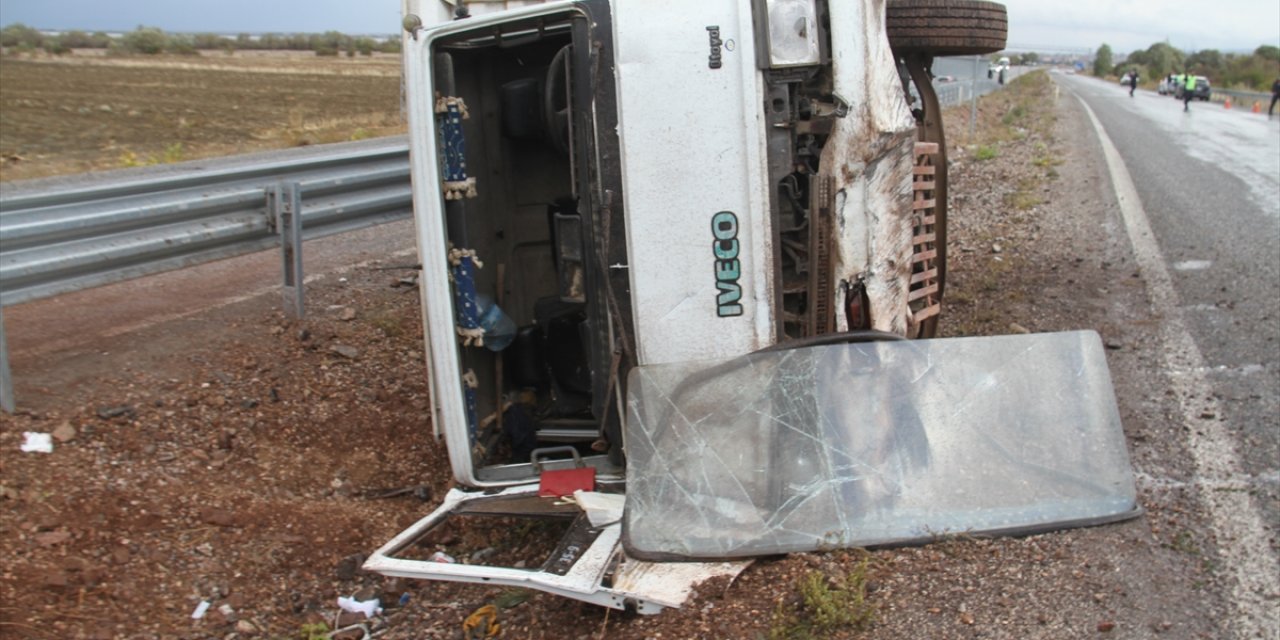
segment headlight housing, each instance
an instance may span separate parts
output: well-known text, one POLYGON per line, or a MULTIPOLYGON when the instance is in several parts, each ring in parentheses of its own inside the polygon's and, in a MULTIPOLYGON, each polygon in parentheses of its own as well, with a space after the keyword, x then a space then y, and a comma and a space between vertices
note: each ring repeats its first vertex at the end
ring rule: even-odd
POLYGON ((780 68, 813 65, 820 63, 819 32, 818 28, 816 0, 764 0, 766 15, 764 34, 767 46, 767 67, 780 68))

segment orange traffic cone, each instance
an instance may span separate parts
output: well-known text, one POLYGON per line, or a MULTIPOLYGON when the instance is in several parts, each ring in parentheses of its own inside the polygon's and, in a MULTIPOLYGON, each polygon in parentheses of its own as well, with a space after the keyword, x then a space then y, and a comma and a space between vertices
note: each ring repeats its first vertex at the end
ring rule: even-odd
POLYGON ((1224 102, 1224 108, 1230 110, 1232 105, 1230 97, 1227 97, 1224 102))
POLYGON ((1252 113, 1260 113, 1261 110, 1259 101, 1255 101, 1253 104, 1252 109, 1252 113))

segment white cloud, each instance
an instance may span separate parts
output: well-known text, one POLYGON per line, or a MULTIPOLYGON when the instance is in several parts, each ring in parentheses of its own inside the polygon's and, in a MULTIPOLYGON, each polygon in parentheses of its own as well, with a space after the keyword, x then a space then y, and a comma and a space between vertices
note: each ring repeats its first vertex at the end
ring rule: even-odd
POLYGON ((1165 2, 1153 0, 1124 1, 1108 0, 1074 0, 1070 2, 1048 2, 1044 0, 1005 0, 1009 15, 1009 41, 1011 45, 1072 47, 1094 49, 1105 42, 1118 52, 1144 49, 1153 43, 1167 40, 1174 46, 1188 51, 1211 48, 1223 50, 1251 50, 1262 44, 1280 45, 1280 3, 1275 0, 1172 0, 1165 2))

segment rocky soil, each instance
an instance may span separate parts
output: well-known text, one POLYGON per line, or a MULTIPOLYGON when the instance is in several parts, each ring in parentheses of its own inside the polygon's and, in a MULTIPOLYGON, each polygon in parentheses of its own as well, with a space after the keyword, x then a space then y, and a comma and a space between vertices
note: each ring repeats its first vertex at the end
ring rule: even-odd
MULTIPOLYGON (((89 353, 43 353, 34 361, 15 356, 15 368, 42 372, 18 379, 21 411, 0 421, 0 636, 22 638, 318 638, 361 619, 339 615, 338 596, 380 597, 387 610, 342 637, 459 638, 469 613, 494 603, 503 638, 948 638, 1221 637, 1223 605, 1215 588, 1213 540, 1199 521, 1179 446, 1162 419, 1167 407, 1147 349, 1145 300, 1086 125, 1075 102, 1061 97, 1045 74, 1032 74, 982 102, 976 136, 967 140, 967 106, 948 115, 952 166, 951 251, 942 330, 949 336, 1093 328, 1107 344, 1146 515, 1126 523, 1013 539, 947 538, 923 547, 761 558, 737 578, 706 583, 684 608, 652 617, 628 615, 539 593, 384 578, 357 569, 365 555, 431 509, 449 486, 445 448, 431 436, 416 286, 405 259, 381 261, 315 279, 308 287, 311 315, 304 323, 284 319, 271 295, 112 337, 89 353), (807 578, 820 583, 819 599, 858 614, 824 627, 800 588, 807 578), (53 454, 20 452, 26 431, 52 433, 53 454), (211 604, 202 618, 191 615, 203 601, 211 604)), ((480 527, 465 527, 437 542, 462 562, 500 551, 513 557, 533 553, 537 531, 512 542, 480 527)))

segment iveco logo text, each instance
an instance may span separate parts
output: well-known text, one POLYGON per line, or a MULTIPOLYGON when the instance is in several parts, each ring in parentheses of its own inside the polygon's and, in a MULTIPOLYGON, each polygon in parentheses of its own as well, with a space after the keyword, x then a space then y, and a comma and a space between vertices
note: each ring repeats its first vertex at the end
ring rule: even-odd
POLYGON ((742 316, 741 295, 741 287, 738 281, 741 273, 739 258, 740 247, 738 239, 738 219, 733 212, 723 211, 714 215, 712 219, 714 266, 717 290, 717 316, 722 317, 742 316))

